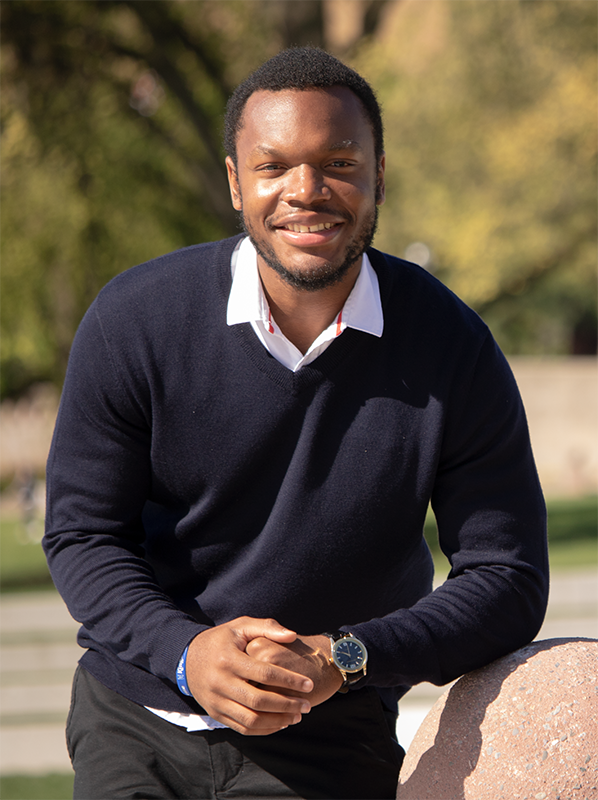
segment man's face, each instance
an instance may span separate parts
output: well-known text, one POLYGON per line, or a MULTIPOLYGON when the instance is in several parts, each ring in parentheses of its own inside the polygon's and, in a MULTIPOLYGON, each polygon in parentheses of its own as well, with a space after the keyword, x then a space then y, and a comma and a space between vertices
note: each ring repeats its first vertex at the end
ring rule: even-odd
POLYGON ((247 101, 237 142, 237 170, 229 157, 227 163, 233 206, 243 214, 244 225, 257 250, 260 268, 270 267, 291 285, 303 290, 316 290, 338 282, 359 260, 364 249, 370 244, 375 230, 377 206, 384 201, 384 160, 376 164, 373 133, 359 99, 346 87, 335 87, 325 90, 257 91, 247 101))

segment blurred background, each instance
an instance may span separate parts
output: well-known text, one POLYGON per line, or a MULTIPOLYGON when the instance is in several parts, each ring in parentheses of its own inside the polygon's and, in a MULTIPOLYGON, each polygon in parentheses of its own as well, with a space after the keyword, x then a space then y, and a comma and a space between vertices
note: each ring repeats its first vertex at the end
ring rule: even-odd
MULTIPOLYGON (((230 204, 221 140, 224 106, 231 91, 252 69, 287 45, 320 44, 363 73, 379 94, 385 117, 388 199, 382 211, 375 246, 421 264, 472 306, 489 325, 513 367, 526 404, 540 476, 547 495, 553 582, 548 634, 596 636, 596 499, 598 472, 597 381, 597 4, 584 0, 123 0, 2 0, 1 13, 2 274, 0 452, 2 578, 2 747, 0 787, 3 798, 68 797, 70 780, 62 732, 77 649, 73 642, 74 625, 53 591, 39 544, 43 525, 45 463, 71 341, 81 317, 101 287, 117 273, 167 251, 237 233, 237 220, 230 204)), ((436 695, 426 687, 412 701, 414 726, 436 695)), ((430 517, 427 531, 441 579, 446 573, 430 517)))

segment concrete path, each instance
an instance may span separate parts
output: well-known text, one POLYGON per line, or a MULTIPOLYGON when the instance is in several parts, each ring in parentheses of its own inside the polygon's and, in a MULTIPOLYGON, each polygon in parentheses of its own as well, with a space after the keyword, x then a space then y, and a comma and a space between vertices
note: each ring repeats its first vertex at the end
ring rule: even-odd
MULTIPOLYGON (((39 774, 70 771, 70 764, 65 745, 64 728, 70 700, 70 682, 81 651, 75 643, 76 626, 58 595, 53 592, 2 595, 0 602, 0 768, 1 774, 20 773, 39 774)), ((553 578, 548 615, 538 639, 575 636, 598 638, 598 572, 588 569, 556 574, 553 578)), ((401 704, 401 715, 398 726, 399 739, 406 749, 419 725, 435 701, 446 688, 423 684, 412 689, 401 704)))
POLYGON ((0 604, 0 772, 41 774, 71 770, 63 733, 70 700, 70 684, 81 650, 75 643, 77 626, 56 591, 3 595, 0 604))

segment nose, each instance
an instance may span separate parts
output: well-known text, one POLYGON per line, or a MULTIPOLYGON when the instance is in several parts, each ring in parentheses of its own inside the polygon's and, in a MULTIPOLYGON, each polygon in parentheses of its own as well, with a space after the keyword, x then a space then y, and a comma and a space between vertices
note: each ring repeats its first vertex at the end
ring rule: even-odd
POLYGON ((291 206, 296 205, 301 206, 329 200, 331 196, 331 192, 320 170, 308 164, 301 164, 287 172, 283 199, 291 206))

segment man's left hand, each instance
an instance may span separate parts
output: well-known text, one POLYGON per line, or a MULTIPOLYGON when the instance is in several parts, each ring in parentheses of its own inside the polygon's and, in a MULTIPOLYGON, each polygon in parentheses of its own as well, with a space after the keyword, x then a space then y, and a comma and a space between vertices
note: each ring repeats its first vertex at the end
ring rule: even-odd
MULTIPOLYGON (((321 635, 315 636, 298 636, 296 640, 290 644, 283 644, 261 637, 251 640, 246 647, 246 653, 255 659, 282 667, 296 673, 303 674, 311 679, 315 685, 311 694, 303 695, 313 706, 322 703, 338 691, 343 682, 342 673, 329 661, 330 641, 328 637, 321 635)), ((281 688, 276 688, 279 693, 281 688)))

